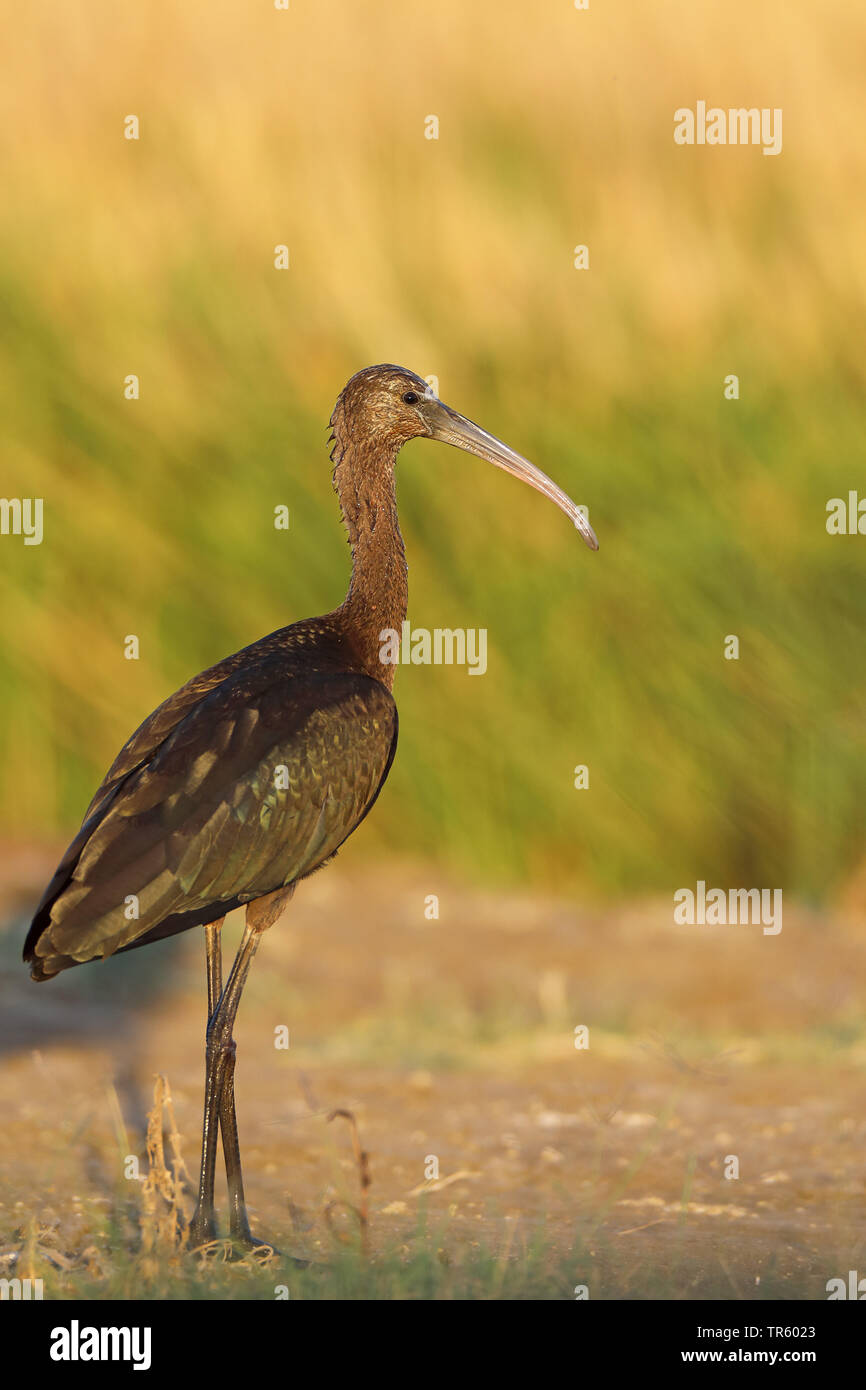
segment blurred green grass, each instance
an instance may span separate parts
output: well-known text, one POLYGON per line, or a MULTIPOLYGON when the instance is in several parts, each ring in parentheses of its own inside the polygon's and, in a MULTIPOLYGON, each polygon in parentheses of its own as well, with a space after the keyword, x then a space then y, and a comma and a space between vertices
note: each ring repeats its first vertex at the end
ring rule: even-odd
POLYGON ((401 851, 479 877, 608 895, 707 881, 781 886, 815 901, 831 895, 858 866, 866 823, 866 670, 862 538, 826 535, 825 502, 859 485, 864 427, 863 153, 859 67, 866 23, 836 0, 814 15, 769 3, 696 11, 681 0, 655 13, 633 4, 604 16, 557 7, 443 6, 352 10, 327 2, 285 15, 231 3, 119 13, 103 2, 67 14, 39 3, 10 15, 21 55, 0 98, 0 148, 6 193, 0 213, 0 396, 4 433, 3 495, 45 498, 45 543, 33 548, 6 536, 0 546, 0 831, 55 836, 74 827, 104 767, 140 719, 189 675, 277 626, 336 605, 345 590, 349 559, 330 487, 325 424, 342 382, 362 364, 390 359, 439 378, 442 397, 537 462, 589 508, 602 550, 590 556, 555 509, 476 461, 418 441, 400 456, 399 491, 414 626, 489 628, 489 673, 407 666, 397 676, 402 745, 387 790, 352 854, 401 851), (698 98, 784 108, 785 150, 774 160, 753 149, 678 150, 672 143, 672 110, 698 98), (575 243, 590 245, 591 271, 572 270, 575 243), (272 269, 274 244, 291 246, 290 272, 272 269), (128 111, 142 119, 140 142, 121 139, 128 111), (123 378, 140 374, 141 400, 124 401, 123 378), (722 399, 727 373, 740 374, 741 400, 722 399), (123 660, 125 634, 141 637, 141 660, 123 660), (273 530, 276 504, 291 507, 291 531, 273 530), (726 634, 740 636, 740 661, 722 659, 726 634), (573 790, 575 764, 589 765, 590 790, 573 790), (422 138, 428 112, 442 121, 437 143, 422 138))

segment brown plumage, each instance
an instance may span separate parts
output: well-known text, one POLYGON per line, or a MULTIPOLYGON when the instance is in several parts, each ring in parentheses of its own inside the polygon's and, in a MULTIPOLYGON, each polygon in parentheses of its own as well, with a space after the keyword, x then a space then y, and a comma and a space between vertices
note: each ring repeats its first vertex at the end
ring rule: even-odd
POLYGON ((214 1235, 213 1188, 217 1117, 222 1128, 231 1203, 231 1235, 243 1245, 254 1243, 245 1214, 233 1096, 234 1050, 232 1026, 245 977, 262 932, 279 914, 297 883, 329 860, 373 806, 390 768, 397 741, 397 710, 392 696, 395 668, 379 660, 383 629, 400 630, 407 608, 407 566, 397 515, 394 472, 398 451, 412 437, 432 437, 473 452, 514 474, 557 502, 595 549, 595 535, 575 505, 539 470, 436 399, 419 376, 387 364, 362 370, 343 388, 332 417, 334 481, 352 551, 352 575, 346 599, 334 612, 278 630, 194 677, 148 717, 116 757, 37 908, 24 948, 33 979, 43 981, 72 966, 147 944, 194 926, 207 926, 209 1013, 204 1138, 199 1202, 190 1230, 196 1244, 214 1235), (247 927, 230 979, 222 989, 219 929, 226 912, 246 903, 247 927))

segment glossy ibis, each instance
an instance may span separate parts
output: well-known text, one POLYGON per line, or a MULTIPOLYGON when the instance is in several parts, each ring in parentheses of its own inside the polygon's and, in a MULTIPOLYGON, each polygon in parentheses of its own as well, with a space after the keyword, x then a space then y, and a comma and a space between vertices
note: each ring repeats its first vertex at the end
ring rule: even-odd
POLYGON ((153 712, 127 742, 108 771, 37 909, 23 950, 34 980, 43 981, 70 967, 160 940, 191 927, 205 927, 208 999, 204 1117, 199 1194, 188 1237, 195 1247, 215 1238, 214 1184, 218 1132, 221 1128, 229 1192, 231 1239, 246 1248, 261 1244, 252 1237, 245 1208, 234 1097, 235 1048, 233 1026, 245 980, 263 932, 281 913, 299 881, 327 862, 373 807, 394 758, 398 720, 392 693, 395 667, 380 660, 383 629, 401 630, 407 607, 407 569, 396 507, 394 466, 401 446, 417 436, 439 440, 480 456, 537 489, 564 510, 593 550, 598 544, 588 521, 566 494, 539 469, 435 397, 423 379, 406 369, 384 364, 359 371, 343 389, 331 418, 333 478, 352 552, 352 576, 345 600, 334 612, 278 630, 197 675, 153 712), (247 908, 245 930, 228 979, 223 986, 220 932, 225 914, 242 904, 247 908))

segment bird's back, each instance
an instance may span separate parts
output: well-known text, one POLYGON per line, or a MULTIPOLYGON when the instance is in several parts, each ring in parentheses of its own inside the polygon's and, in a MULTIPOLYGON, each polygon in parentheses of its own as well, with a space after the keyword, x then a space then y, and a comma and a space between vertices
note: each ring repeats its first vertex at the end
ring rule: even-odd
POLYGON ((106 775, 38 907, 23 951, 35 979, 46 979, 71 966, 131 948, 219 918, 229 910, 306 876, 331 857, 372 806, 391 766, 397 737, 397 709, 387 688, 360 669, 334 615, 281 629, 193 678, 153 712, 126 743, 106 775))

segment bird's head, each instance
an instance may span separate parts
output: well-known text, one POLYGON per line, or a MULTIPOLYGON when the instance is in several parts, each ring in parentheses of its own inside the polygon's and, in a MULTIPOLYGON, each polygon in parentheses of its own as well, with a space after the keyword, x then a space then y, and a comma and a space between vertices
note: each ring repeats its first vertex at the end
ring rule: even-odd
POLYGON ((571 520, 591 549, 599 549, 595 533, 583 513, 565 492, 536 466, 489 433, 442 402, 423 379, 407 369, 388 364, 364 368, 349 380, 338 400, 331 422, 338 449, 351 438, 358 444, 382 445, 381 451, 371 447, 366 453, 393 461, 403 444, 414 438, 425 437, 452 445, 488 461, 526 483, 554 502, 571 520))

